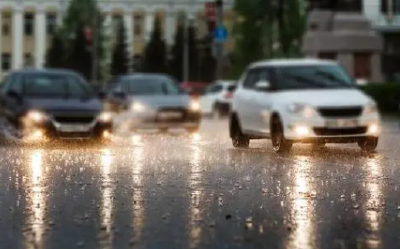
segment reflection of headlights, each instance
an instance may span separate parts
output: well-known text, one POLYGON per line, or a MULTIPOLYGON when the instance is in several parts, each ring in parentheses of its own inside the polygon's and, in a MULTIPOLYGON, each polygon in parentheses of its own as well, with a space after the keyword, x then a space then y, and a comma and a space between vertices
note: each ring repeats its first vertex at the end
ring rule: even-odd
POLYGON ((146 106, 144 105, 139 102, 134 102, 131 107, 132 110, 136 112, 142 112, 146 110, 146 106))
POLYGON ((189 109, 192 111, 199 111, 200 109, 200 103, 197 101, 191 101, 189 104, 189 109))
POLYGON ((40 111, 29 111, 26 116, 27 116, 27 118, 37 123, 40 123, 45 121, 46 119, 47 121, 48 116, 44 113, 40 111))
POLYGON ((112 119, 112 114, 109 112, 104 112, 100 114, 98 118, 100 121, 105 122, 110 122, 112 119))
POLYGON ((303 117, 310 118, 314 116, 315 114, 316 113, 314 108, 304 104, 295 103, 288 105, 288 107, 287 108, 290 113, 303 116, 303 117))
POLYGON ((364 111, 366 114, 370 114, 377 113, 378 111, 377 105, 374 103, 370 103, 368 104, 364 107, 364 111))

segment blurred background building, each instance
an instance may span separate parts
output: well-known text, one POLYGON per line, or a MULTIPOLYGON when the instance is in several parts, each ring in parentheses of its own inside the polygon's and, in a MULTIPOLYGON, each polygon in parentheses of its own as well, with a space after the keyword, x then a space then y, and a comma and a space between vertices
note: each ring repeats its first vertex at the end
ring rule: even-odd
MULTIPOLYGON (((0 75, 5 75, 8 71, 24 67, 33 67, 40 68, 44 66, 46 52, 57 25, 61 24, 63 14, 68 6, 69 0, 49 0, 45 1, 29 0, 12 0, 6 1, 0 0, 0 25, 1 29, 0 36, 0 75)), ((112 24, 122 20, 126 26, 128 43, 131 47, 130 50, 139 60, 142 55, 145 46, 150 37, 153 27, 154 18, 158 16, 162 19, 163 27, 163 35, 168 45, 172 45, 178 20, 190 16, 193 20, 199 37, 210 31, 210 24, 207 20, 206 5, 208 0, 159 0, 155 1, 141 0, 97 0, 98 5, 106 16, 106 22, 111 22, 111 29, 113 28, 112 24)), ((233 0, 224 0, 224 24, 229 30, 232 26, 235 19, 231 10, 233 0)), ((228 52, 232 47, 232 39, 225 43, 228 52)))

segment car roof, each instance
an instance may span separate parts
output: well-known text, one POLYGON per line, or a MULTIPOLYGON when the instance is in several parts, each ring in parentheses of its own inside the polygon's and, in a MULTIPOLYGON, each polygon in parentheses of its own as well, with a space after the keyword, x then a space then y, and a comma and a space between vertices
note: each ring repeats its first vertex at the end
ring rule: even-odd
POLYGON ((260 67, 267 66, 295 66, 316 65, 337 65, 337 62, 333 60, 320 59, 312 58, 305 58, 303 59, 276 59, 259 61, 254 63, 250 64, 250 68, 260 67))
POLYGON ((13 71, 12 74, 16 73, 21 74, 37 74, 41 73, 50 74, 70 74, 79 75, 78 73, 72 70, 64 69, 52 69, 46 68, 40 69, 30 68, 28 69, 22 69, 13 71))

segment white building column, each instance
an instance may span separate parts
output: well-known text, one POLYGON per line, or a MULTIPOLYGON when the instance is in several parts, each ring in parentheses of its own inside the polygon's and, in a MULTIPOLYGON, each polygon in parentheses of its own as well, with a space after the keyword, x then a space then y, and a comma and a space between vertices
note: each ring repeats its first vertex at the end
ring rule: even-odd
POLYGON ((127 47, 129 55, 129 70, 130 72, 132 68, 132 64, 133 52, 133 40, 134 36, 133 31, 133 12, 129 11, 124 13, 124 24, 126 32, 127 38, 127 47))
POLYGON ((174 42, 175 31, 176 21, 176 13, 171 10, 167 12, 165 27, 165 39, 167 43, 168 46, 172 46, 174 42))
POLYGON ((13 9, 12 24, 12 39, 13 43, 12 56, 12 69, 15 70, 21 68, 23 65, 23 10, 21 7, 17 7, 13 9))
POLYGON ((154 13, 150 11, 148 11, 146 12, 145 23, 145 41, 148 42, 150 40, 154 25, 154 13))
POLYGON ((46 13, 44 9, 37 9, 35 16, 35 67, 37 68, 41 68, 43 67, 45 62, 46 48, 46 38, 47 36, 46 31, 47 33, 46 26, 46 13))

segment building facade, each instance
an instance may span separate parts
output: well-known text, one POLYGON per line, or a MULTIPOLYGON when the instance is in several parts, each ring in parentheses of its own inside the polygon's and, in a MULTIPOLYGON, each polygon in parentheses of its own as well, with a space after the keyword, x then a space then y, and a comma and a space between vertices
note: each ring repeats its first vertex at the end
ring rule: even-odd
POLYGON ((383 39, 382 67, 382 71, 386 80, 391 81, 391 80, 400 81, 400 0, 363 0, 363 15, 369 20, 372 25, 373 29, 380 33, 383 39))
MULTIPOLYGON (((45 63, 45 55, 53 34, 58 26, 62 24, 63 15, 67 9, 70 0, 0 0, 0 75, 6 75, 9 71, 25 67, 31 67, 42 68, 45 63)), ((205 5, 210 0, 97 0, 98 6, 106 15, 105 28, 112 32, 114 23, 120 20, 124 22, 127 32, 127 37, 131 55, 139 56, 143 51, 153 29, 154 17, 162 18, 164 38, 169 46, 173 44, 175 32, 179 18, 190 16, 197 28, 199 37, 207 33, 207 19, 205 5)), ((233 24, 233 14, 231 10, 234 0, 224 0, 224 23, 229 29, 233 24)), ((232 48, 232 41, 227 41, 227 49, 232 48)))

